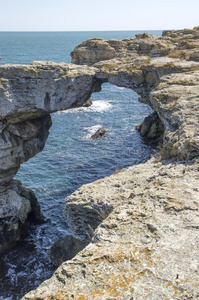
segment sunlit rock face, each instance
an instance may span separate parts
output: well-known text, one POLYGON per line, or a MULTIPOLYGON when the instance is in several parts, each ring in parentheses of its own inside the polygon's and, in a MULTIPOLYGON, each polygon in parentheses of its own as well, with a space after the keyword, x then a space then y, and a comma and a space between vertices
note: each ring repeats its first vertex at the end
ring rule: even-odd
POLYGON ((101 82, 106 81, 116 85, 133 89, 140 95, 140 100, 150 105, 156 112, 143 123, 140 128, 141 134, 155 138, 159 138, 162 142, 160 153, 145 163, 125 169, 109 177, 82 186, 66 199, 66 208, 65 213, 69 227, 79 239, 91 239, 90 244, 72 259, 63 263, 51 278, 43 283, 34 291, 27 294, 23 299, 137 299, 195 299, 199 298, 198 271, 198 263, 197 254, 199 250, 198 240, 199 206, 198 172, 199 168, 199 123, 199 79, 198 47, 199 27, 190 30, 172 31, 164 31, 162 37, 156 37, 146 34, 140 34, 134 39, 126 39, 122 41, 95 39, 89 40, 76 47, 72 54, 72 63, 91 66, 95 68, 96 76, 101 82))
POLYGON ((197 254, 199 249, 198 238, 199 204, 198 206, 199 192, 197 187, 199 162, 179 162, 165 161, 159 162, 153 159, 145 163, 131 167, 111 176, 83 186, 66 199, 66 214, 70 227, 79 238, 92 237, 91 243, 73 259, 65 262, 58 268, 53 276, 42 284, 34 291, 27 294, 23 299, 80 299, 118 299, 130 299, 134 298, 141 299, 197 299, 199 294, 198 279, 198 261, 197 254))
POLYGON ((137 92, 140 96, 140 101, 147 103, 156 111, 164 127, 164 138, 162 152, 162 156, 165 158, 177 157, 182 159, 193 158, 199 156, 198 122, 199 66, 198 60, 199 46, 199 26, 192 29, 188 29, 176 31, 164 31, 162 36, 154 36, 146 33, 136 35, 136 39, 125 39, 121 41, 113 40, 92 39, 88 40, 77 46, 71 54, 73 63, 84 65, 85 64, 92 66, 99 70, 96 74, 98 78, 119 86, 130 88, 137 92))
POLYGON ((158 157, 138 166, 134 166, 105 179, 83 186, 66 199, 66 215, 68 224, 78 239, 91 239, 90 244, 72 260, 61 265, 53 277, 44 283, 37 290, 26 295, 23 299, 104 299, 130 299, 134 298, 157 299, 195 299, 199 296, 196 254, 199 250, 198 243, 198 180, 199 132, 198 125, 199 97, 198 26, 192 30, 170 31, 163 32, 163 37, 157 37, 147 34, 140 34, 134 39, 126 39, 122 41, 95 39, 85 41, 72 52, 72 64, 59 64, 48 62, 36 62, 28 66, 0 66, 0 73, 0 168, 1 200, 0 219, 1 228, 0 232, 2 244, 0 250, 19 239, 22 226, 34 207, 38 208, 34 213, 36 219, 39 214, 39 207, 30 191, 23 189, 20 184, 12 180, 20 165, 43 149, 51 124, 50 113, 83 105, 95 91, 99 91, 102 83, 107 82, 123 87, 130 88, 138 93, 141 101, 151 106, 156 113, 155 123, 149 122, 145 131, 157 138, 152 126, 158 126, 158 137, 161 136, 162 145, 158 157))
POLYGON ((20 239, 21 232, 28 217, 33 215, 38 222, 38 216, 42 218, 39 205, 31 199, 36 197, 30 196, 28 190, 22 194, 18 183, 12 180, 21 164, 43 150, 46 141, 49 134, 49 129, 52 125, 50 113, 57 111, 79 106, 89 99, 92 92, 100 90, 101 82, 95 77, 95 68, 81 67, 75 66, 71 64, 58 64, 46 62, 36 62, 28 66, 16 65, 6 65, 0 67, 0 200, 1 204, 0 215, 0 252, 5 250, 16 241, 20 239))

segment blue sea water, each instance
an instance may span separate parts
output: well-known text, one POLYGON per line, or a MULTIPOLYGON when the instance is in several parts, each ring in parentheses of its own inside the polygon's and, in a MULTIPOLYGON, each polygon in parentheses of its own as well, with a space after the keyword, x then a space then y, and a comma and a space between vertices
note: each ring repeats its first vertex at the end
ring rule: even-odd
MULTIPOLYGON (((50 277, 55 269, 50 260, 47 253, 53 242, 65 235, 70 234, 65 221, 63 211, 65 203, 65 197, 84 184, 112 174, 117 169, 121 169, 128 166, 142 162, 148 158, 153 149, 152 145, 146 144, 134 128, 151 110, 148 106, 139 103, 137 94, 131 90, 107 84, 102 85, 102 91, 92 95, 93 105, 88 108, 78 108, 52 114, 53 124, 44 150, 39 154, 22 165, 16 177, 27 187, 31 188, 36 194, 41 205, 42 211, 46 219, 46 223, 39 226, 32 226, 30 234, 18 243, 16 247, 8 253, 0 258, 0 300, 11 299, 18 299, 28 291, 38 286, 41 282, 50 277), (106 128, 107 134, 104 138, 98 141, 90 139, 91 135, 100 127, 106 128)), ((0 64, 27 64, 37 60, 45 60, 59 62, 70 62, 70 53, 76 45, 89 38, 98 37, 106 39, 114 38, 119 39, 134 37, 137 31, 116 32, 111 32, 0 32, 0 64)), ((149 33, 160 35, 162 31, 154 31, 149 33)))

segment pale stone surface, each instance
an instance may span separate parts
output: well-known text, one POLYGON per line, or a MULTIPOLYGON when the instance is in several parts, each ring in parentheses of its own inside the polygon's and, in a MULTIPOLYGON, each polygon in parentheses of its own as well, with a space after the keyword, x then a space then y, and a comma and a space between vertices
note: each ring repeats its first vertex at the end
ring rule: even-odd
POLYGON ((6 65, 0 66, 0 96, 1 100, 0 105, 0 120, 3 119, 11 123, 16 123, 24 120, 36 118, 53 112, 70 108, 70 107, 81 106, 83 102, 89 99, 92 92, 99 89, 97 85, 98 83, 95 76, 96 69, 85 66, 81 67, 70 64, 47 62, 35 62, 28 66, 18 65, 6 65))
POLYGON ((164 32, 163 38, 153 37, 147 34, 139 35, 136 40, 128 39, 121 41, 105 41, 96 39, 84 42, 73 51, 72 56, 73 62, 81 64, 93 64, 99 70, 95 75, 102 81, 107 81, 116 85, 134 89, 141 97, 141 101, 149 104, 157 113, 164 127, 163 138, 163 146, 159 157, 140 165, 131 167, 109 177, 83 186, 66 199, 66 215, 68 224, 78 238, 84 239, 93 237, 91 243, 72 260, 64 263, 58 268, 54 275, 35 290, 24 296, 23 300, 34 299, 153 299, 199 299, 199 260, 198 256, 199 248, 199 191, 198 187, 199 177, 199 163, 197 159, 199 152, 198 112, 199 108, 198 63, 184 60, 179 54, 180 47, 184 47, 183 37, 195 46, 194 40, 199 32, 199 28, 189 30, 164 32), (174 57, 163 56, 167 54, 174 57))
MULTIPOLYGON (((199 127, 199 79, 198 44, 199 26, 192 30, 170 31, 164 32, 162 37, 156 37, 145 33, 139 35, 134 39, 126 39, 122 41, 95 39, 89 40, 76 47, 72 54, 72 61, 81 65, 38 62, 28 66, 0 66, 0 105, 1 153, 2 163, 0 175, 2 194, 9 193, 10 183, 20 164, 41 150, 47 138, 50 120, 43 123, 51 112, 81 105, 88 99, 93 91, 99 91, 102 83, 106 82, 135 90, 140 96, 140 101, 149 104, 157 113, 162 125, 163 142, 159 157, 139 166, 131 167, 109 177, 81 187, 66 200, 66 215, 68 224, 79 239, 92 238, 92 242, 72 260, 62 264, 51 278, 22 299, 179 299, 199 299, 198 267, 199 237, 198 187, 199 127), (42 118, 43 134, 39 136, 40 126, 37 122, 38 118, 42 118), (30 140, 30 149, 27 145, 30 140), (88 67, 83 64, 93 65, 88 67)), ((27 215, 30 206, 24 202, 23 209, 27 215)))
MULTIPOLYGON (((7 247, 20 237, 20 229, 29 215, 34 210, 34 206, 28 211, 25 209, 26 203, 31 207, 29 199, 24 197, 20 199, 20 195, 14 196, 13 191, 10 187, 12 184, 12 180, 21 164, 42 151, 49 133, 49 129, 51 125, 51 120, 50 113, 60 110, 81 106, 85 101, 89 99, 92 92, 100 90, 100 82, 95 75, 96 71, 95 68, 84 66, 79 67, 71 64, 58 64, 50 62, 35 62, 28 66, 18 65, 4 65, 0 66, 0 198, 5 199, 5 194, 11 203, 10 207, 6 201, 1 202, 2 208, 0 211, 1 232, 0 251, 7 247), (17 218, 17 234, 10 234, 11 229, 16 223, 17 218), (14 206, 21 203, 17 211, 14 206), (9 227, 8 224, 8 219, 5 212, 9 213, 9 227), (18 212, 24 217, 19 219, 18 212)), ((35 206, 39 209, 39 204, 35 201, 35 206)))
POLYGON ((51 278, 43 283, 38 289, 27 294, 23 299, 127 299, 199 299, 199 271, 198 267, 199 235, 199 206, 198 171, 199 165, 196 160, 187 164, 183 162, 158 162, 153 159, 147 163, 131 167, 107 178, 83 186, 66 199, 67 209, 66 213, 71 227, 79 237, 93 235, 92 242, 72 260, 62 264, 51 278), (106 218, 96 230, 96 215, 100 216, 98 222, 106 218), (107 216, 107 208, 113 211, 107 216))
POLYGON ((12 180, 7 187, 1 187, 0 200, 0 252, 7 250, 15 242, 20 239, 21 232, 24 228, 27 232, 27 227, 26 221, 31 213, 31 219, 37 222, 43 222, 43 217, 40 211, 40 207, 37 201, 36 197, 32 191, 21 186, 21 182, 12 180))

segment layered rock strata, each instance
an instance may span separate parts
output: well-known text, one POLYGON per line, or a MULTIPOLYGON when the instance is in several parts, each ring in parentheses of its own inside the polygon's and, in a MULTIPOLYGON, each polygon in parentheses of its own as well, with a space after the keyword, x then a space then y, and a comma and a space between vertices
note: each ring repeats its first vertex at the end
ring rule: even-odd
POLYGON ((77 47, 72 54, 73 63, 92 65, 96 70, 96 77, 102 82, 108 82, 135 90, 141 96, 140 101, 147 103, 156 111, 153 123, 149 122, 148 129, 143 127, 144 132, 155 135, 151 128, 156 126, 159 135, 163 137, 162 147, 159 157, 153 158, 146 163, 131 167, 109 177, 83 186, 66 199, 66 212, 67 222, 77 238, 82 239, 91 239, 91 243, 73 259, 62 264, 51 278, 43 283, 34 291, 27 294, 23 299, 152 299, 199 299, 199 293, 199 260, 198 256, 199 248, 199 191, 198 187, 199 173, 199 133, 198 129, 199 113, 199 65, 197 57, 198 47, 199 27, 192 30, 172 31, 163 32, 163 37, 156 37, 146 34, 139 35, 134 39, 126 39, 122 41, 94 39, 86 41, 77 47))
MULTIPOLYGON (((99 91, 102 83, 107 82, 134 90, 139 94, 141 102, 147 103, 155 110, 158 123, 158 133, 162 138, 162 147, 158 160, 153 159, 144 164, 132 167, 110 177, 82 187, 66 199, 66 215, 69 225, 79 239, 92 239, 91 243, 72 260, 62 264, 53 277, 44 283, 35 291, 29 293, 23 299, 165 299, 197 299, 199 295, 197 253, 199 249, 198 222, 198 179, 199 133, 198 129, 199 111, 199 63, 197 59, 199 27, 192 30, 172 31, 163 32, 163 37, 152 36, 146 33, 138 35, 135 39, 126 39, 122 41, 94 39, 84 42, 72 52, 72 62, 81 65, 38 62, 28 66, 0 66, 0 84, 1 162, 2 212, 0 216, 2 228, 6 222, 5 213, 10 217, 21 216, 21 223, 32 209, 26 192, 22 195, 17 191, 23 199, 23 204, 18 206, 18 212, 13 209, 15 200, 11 201, 12 179, 20 164, 42 150, 51 124, 49 114, 56 111, 82 105, 94 91, 99 91), (6 211, 8 198, 11 202, 10 215, 6 211)), ((155 125, 150 123, 148 132, 155 125)))
POLYGON ((1 205, 0 212, 0 252, 6 249, 19 239, 26 220, 31 217, 31 220, 38 221, 38 215, 42 218, 39 205, 36 200, 36 196, 30 198, 28 189, 22 194, 18 184, 13 179, 21 164, 43 150, 50 128, 52 124, 50 114, 52 112, 82 105, 85 101, 89 99, 91 94, 100 88, 99 80, 95 76, 95 68, 73 66, 72 64, 58 64, 46 62, 41 63, 37 62, 28 66, 16 65, 6 65, 0 67, 0 201, 1 205), (34 205, 30 200, 34 198, 34 205))
POLYGON ((199 206, 198 202, 199 196, 198 182, 199 178, 199 166, 198 161, 186 162, 172 162, 166 161, 158 162, 153 159, 144 164, 131 167, 107 178, 83 186, 70 196, 66 201, 69 223, 78 237, 92 235, 93 239, 89 245, 72 260, 63 263, 51 278, 40 285, 38 289, 27 294, 23 299, 131 299, 199 299, 199 285, 198 281, 199 275, 198 263, 199 237, 199 206), (95 231, 96 221, 100 218, 101 223, 95 231))

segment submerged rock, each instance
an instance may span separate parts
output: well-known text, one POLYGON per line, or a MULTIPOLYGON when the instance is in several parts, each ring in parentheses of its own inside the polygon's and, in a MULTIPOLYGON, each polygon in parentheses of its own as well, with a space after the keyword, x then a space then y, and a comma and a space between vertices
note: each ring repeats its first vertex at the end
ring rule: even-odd
POLYGON ((64 238, 59 240, 53 244, 48 253, 52 261, 55 266, 60 266, 63 262, 71 259, 74 257, 89 244, 89 241, 87 240, 81 240, 76 238, 72 236, 67 236, 64 238))
POLYGON ((106 129, 102 128, 99 128, 91 137, 91 139, 99 139, 105 136, 107 132, 106 129))

